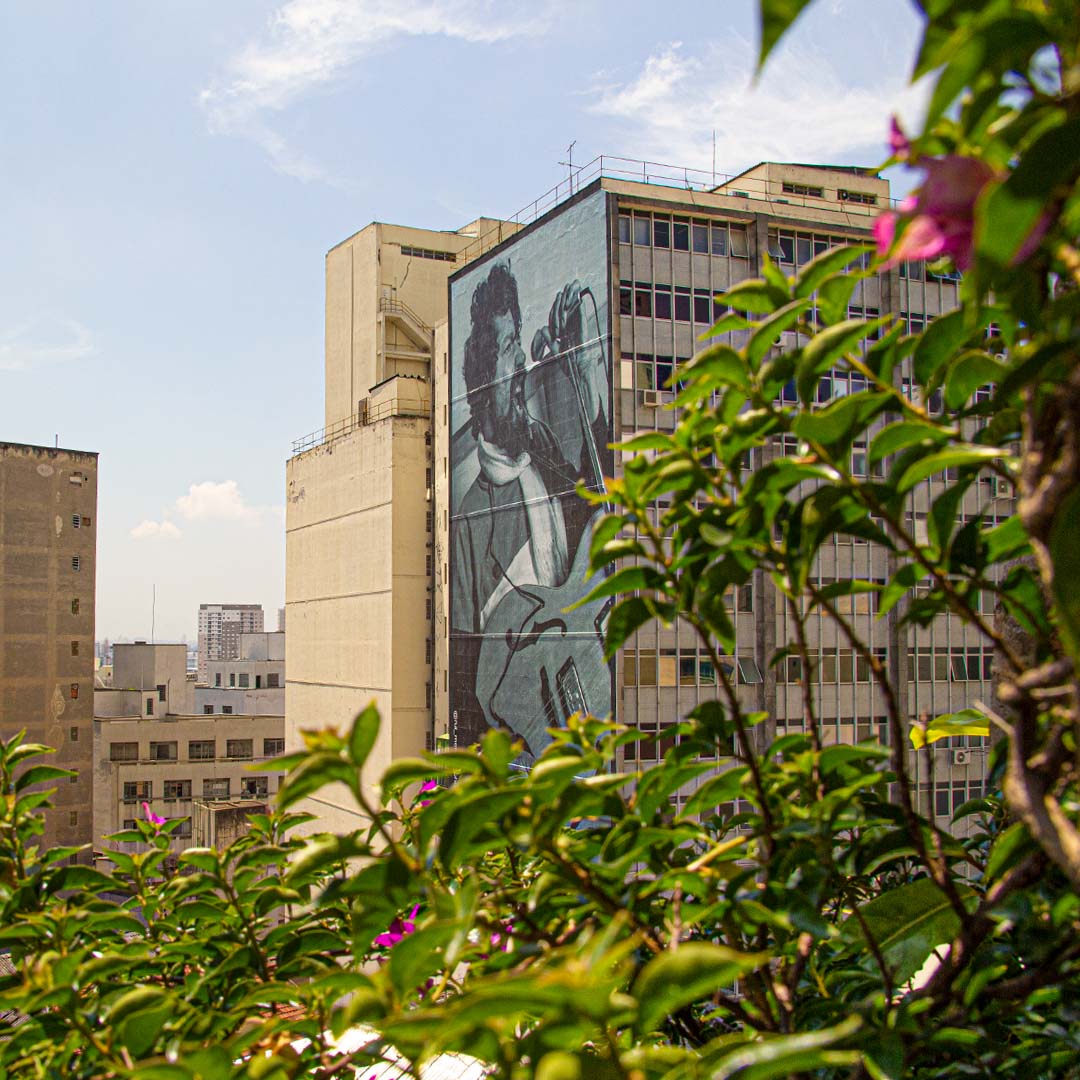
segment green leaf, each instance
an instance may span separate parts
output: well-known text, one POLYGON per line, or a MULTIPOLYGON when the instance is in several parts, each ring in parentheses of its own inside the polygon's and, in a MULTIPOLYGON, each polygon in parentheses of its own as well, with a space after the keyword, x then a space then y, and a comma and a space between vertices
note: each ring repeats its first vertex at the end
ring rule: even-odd
POLYGON ((797 364, 796 375, 797 390, 801 401, 808 403, 813 402, 818 379, 822 373, 834 366, 844 357, 858 348, 863 339, 877 327, 882 325, 892 317, 888 316, 872 320, 847 319, 823 330, 813 337, 804 348, 797 364))
POLYGON ((621 600, 611 612, 606 629, 604 654, 606 659, 611 659, 629 637, 633 633, 654 615, 644 598, 632 597, 621 600))
POLYGON ((752 368, 757 368, 763 358, 774 345, 778 345, 781 333, 794 326, 810 303, 809 299, 798 299, 785 305, 762 322, 752 335, 745 349, 745 355, 752 368))
POLYGON ((174 1013, 175 1004, 167 1001, 150 1008, 138 1011, 129 1015, 118 1027, 120 1041, 134 1058, 138 1059, 152 1049, 163 1027, 174 1013))
POLYGON ((641 972, 633 986, 633 993, 639 1003, 637 1030, 643 1034, 656 1030, 667 1017, 688 1005, 719 990, 731 990, 739 977, 764 965, 770 959, 767 953, 741 953, 727 947, 704 942, 685 942, 675 950, 666 951, 649 962, 641 972))
MULTIPOLYGON (((863 922, 875 942, 888 967, 895 986, 902 986, 920 969, 935 947, 952 941, 960 927, 960 919, 948 899, 931 879, 922 878, 888 890, 859 908, 862 922, 854 915, 848 917, 841 926, 844 934, 860 948, 866 948, 863 922)), ((965 902, 975 896, 971 888, 957 881, 956 888, 965 902)))
POLYGON ((1057 513, 1049 538, 1049 546, 1054 568, 1052 587, 1062 637, 1075 665, 1080 665, 1080 545, 1076 542, 1080 533, 1080 489, 1074 489, 1064 499, 1057 513))
POLYGON ((842 454, 850 447, 854 439, 870 421, 884 409, 893 396, 887 392, 871 392, 867 391, 845 396, 823 408, 812 412, 803 412, 798 415, 793 426, 793 432, 801 438, 833 449, 835 453, 842 454))
POLYGON ((376 705, 373 701, 361 711, 354 720, 350 733, 347 746, 349 758, 358 770, 362 768, 375 744, 379 732, 380 720, 376 705))
POLYGON ((636 592, 642 590, 651 590, 662 591, 666 585, 664 576, 650 566, 623 566, 613 573, 603 578, 582 598, 565 610, 570 611, 600 598, 636 592))
POLYGON ((945 402, 949 409, 958 409, 965 405, 979 387, 989 383, 999 383, 1007 371, 1006 367, 982 350, 968 350, 961 353, 950 365, 945 381, 945 402))
POLYGON ((1043 216, 1051 213, 1048 204, 1059 185, 1075 182, 1076 148, 1080 143, 1080 117, 1074 116, 1061 125, 1045 132, 1025 151, 1016 168, 1004 183, 988 192, 976 206, 976 247, 980 254, 1004 265, 1012 264, 1020 249, 1036 229, 1041 227, 1043 216))
POLYGON ((721 301, 738 310, 743 310, 757 314, 770 314, 779 309, 789 302, 790 298, 786 290, 781 290, 761 279, 748 279, 738 283, 717 298, 721 301))
POLYGON ((792 1075, 822 1068, 849 1068, 860 1061, 862 1055, 857 1051, 829 1051, 827 1048, 852 1036, 861 1028, 863 1021, 857 1014, 832 1027, 798 1034, 762 1037, 750 1043, 744 1043, 708 1061, 708 1075, 711 1080, 724 1080, 737 1074, 740 1080, 768 1080, 773 1077, 792 1075))
POLYGON ((967 312, 961 308, 938 317, 931 322, 919 339, 914 352, 913 361, 915 378, 921 385, 926 386, 941 381, 934 376, 956 353, 960 347, 971 335, 971 327, 967 324, 967 312))
POLYGON ((759 8, 761 41, 757 68, 759 75, 771 51, 810 0, 761 0, 759 8))
POLYGON ((50 765, 36 765, 27 769, 18 776, 14 786, 16 791, 20 792, 31 785, 72 776, 78 774, 70 770, 50 765))
POLYGON ((895 483, 897 493, 902 494, 908 492, 918 483, 948 468, 984 465, 1011 459, 1008 451, 1002 448, 978 446, 970 444, 957 444, 948 448, 917 459, 909 465, 895 483))
POLYGON ((987 879, 992 881, 1000 878, 1004 872, 1011 868, 1032 845, 1031 835, 1024 822, 1015 822, 1003 831, 994 841, 987 863, 985 872, 987 879))
POLYGON ((457 922, 448 921, 434 923, 409 934, 391 948, 388 968, 391 981, 400 996, 404 996, 419 987, 433 973, 442 967, 444 951, 458 929, 457 922))
POLYGON ((869 460, 872 464, 911 446, 921 446, 928 449, 948 441, 948 430, 920 420, 899 420, 878 432, 870 443, 869 460))
POLYGON ((843 270, 863 254, 874 250, 874 246, 869 244, 851 244, 829 249, 816 256, 804 266, 796 281, 794 292, 796 298, 810 297, 828 277, 843 270))
POLYGON ((958 712, 944 714, 935 718, 929 722, 924 733, 921 727, 912 726, 908 734, 915 749, 919 749, 940 739, 956 735, 988 736, 990 732, 990 722, 986 716, 974 709, 965 709, 958 712))

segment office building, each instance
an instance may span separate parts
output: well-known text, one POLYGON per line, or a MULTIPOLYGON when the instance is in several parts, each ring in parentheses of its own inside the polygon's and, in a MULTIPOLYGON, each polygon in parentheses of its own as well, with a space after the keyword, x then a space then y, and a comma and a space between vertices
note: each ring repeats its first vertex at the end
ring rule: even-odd
POLYGON ((239 654, 239 634, 263 632, 264 620, 261 604, 200 604, 198 618, 198 682, 206 684, 209 661, 236 658, 239 654))
MULTIPOLYGON (((603 476, 621 476, 623 460, 609 445, 642 433, 671 431, 678 419, 669 382, 674 368, 701 348, 699 338, 723 312, 715 296, 756 273, 766 252, 789 275, 832 246, 870 239, 873 217, 889 204, 889 185, 869 169, 764 163, 721 184, 693 184, 688 175, 645 182, 611 174, 602 162, 595 179, 525 228, 455 271, 450 283, 449 329, 438 337, 434 392, 436 553, 434 649, 435 735, 464 746, 497 723, 525 739, 527 763, 548 741, 545 729, 582 707, 661 734, 699 703, 718 695, 717 672, 688 627, 648 624, 606 665, 600 648, 605 606, 600 602, 566 615, 567 604, 584 594, 590 516, 573 493, 577 479, 599 491, 603 476)), ((975 632, 953 616, 940 616, 927 628, 901 626, 897 610, 879 620, 869 593, 845 600, 843 610, 887 666, 906 719, 952 711, 990 696, 991 653, 975 632)), ((794 637, 787 612, 763 571, 727 597, 738 644, 722 661, 746 710, 763 710, 771 719, 754 730, 762 746, 779 732, 802 729, 803 711, 796 663, 771 666, 772 654, 794 637)), ((820 686, 819 710, 826 739, 840 742, 885 735, 885 709, 868 670, 828 620, 818 620, 809 644, 820 686)), ((913 332, 958 304, 957 275, 935 276, 920 264, 905 264, 859 282, 850 298, 850 316, 896 315, 913 332)), ((935 744, 933 780, 923 759, 912 762, 922 808, 943 817, 983 790, 987 740, 951 739, 935 744)), ((855 576, 883 582, 889 573, 884 550, 838 535, 820 551, 818 570, 822 583, 855 576)), ((1007 517, 1009 495, 991 477, 965 494, 959 513, 1007 517)), ((916 536, 925 533, 928 507, 950 479, 939 474, 918 485, 907 513, 916 536)), ((863 388, 857 374, 837 369, 820 380, 821 402, 863 388)), ((798 449, 798 439, 784 435, 753 451, 752 468, 798 449)), ((626 746, 626 766, 657 759, 670 741, 626 746)), ((851 469, 867 474, 867 447, 854 446, 851 469)), ((723 336, 735 348, 745 343, 746 331, 723 336)), ((782 336, 780 349, 801 343, 793 331, 782 336)), ((913 375, 906 367, 899 376, 910 395, 913 375)))
POLYGON ((239 657, 228 660, 209 661, 207 685, 195 687, 194 702, 196 714, 247 715, 284 715, 285 693, 285 633, 240 634, 239 657))
MULTIPOLYGON (((498 241, 513 227, 481 219, 456 232, 436 232, 375 222, 331 249, 326 258, 325 417, 323 429, 297 441, 286 469, 287 740, 291 748, 301 745, 300 730, 331 725, 346 729, 355 715, 374 700, 382 713, 384 727, 367 772, 374 779, 392 758, 422 752, 431 740, 433 529, 431 425, 433 326, 446 318, 447 279, 467 250, 498 241)), ((356 827, 352 801, 324 792, 307 807, 328 827, 356 827)))
MULTIPOLYGON (((173 834, 170 850, 175 854, 191 846, 202 846, 219 833, 219 812, 234 809, 257 813, 277 790, 277 774, 250 770, 249 765, 281 755, 284 744, 284 719, 279 698, 278 712, 243 715, 208 715, 195 713, 196 688, 194 672, 186 672, 186 644, 115 644, 112 687, 95 690, 91 772, 94 778, 93 843, 100 853, 105 837, 129 827, 146 813, 145 802, 155 816, 184 819, 173 834)), ((258 654, 261 635, 255 634, 249 650, 258 654)))
POLYGON ((77 771, 76 777, 54 783, 53 808, 45 813, 44 846, 89 844, 92 831, 92 786, 91 781, 97 502, 97 453, 10 443, 0 443, 0 737, 7 739, 25 728, 27 741, 43 743, 57 749, 48 763, 77 771))

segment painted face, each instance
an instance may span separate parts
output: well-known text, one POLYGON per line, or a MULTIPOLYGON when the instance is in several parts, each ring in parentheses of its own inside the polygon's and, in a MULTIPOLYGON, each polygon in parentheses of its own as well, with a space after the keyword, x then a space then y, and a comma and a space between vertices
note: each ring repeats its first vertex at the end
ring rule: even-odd
POLYGON ((506 421, 512 416, 515 393, 519 392, 525 363, 525 355, 520 342, 520 331, 516 328, 511 314, 507 312, 495 316, 493 320, 497 349, 494 379, 494 407, 496 421, 506 421))

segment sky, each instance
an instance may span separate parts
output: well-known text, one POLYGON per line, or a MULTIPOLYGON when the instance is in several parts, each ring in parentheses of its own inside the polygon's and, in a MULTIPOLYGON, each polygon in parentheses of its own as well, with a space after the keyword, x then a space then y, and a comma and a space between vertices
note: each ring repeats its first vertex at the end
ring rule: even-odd
POLYGON ((510 216, 564 179, 567 146, 579 165, 603 153, 710 170, 715 146, 717 171, 731 175, 763 159, 874 165, 882 161, 889 114, 917 123, 924 94, 906 86, 920 24, 910 0, 816 0, 755 83, 756 9, 752 0, 711 3, 574 0, 6 0, 0 13, 0 440, 99 452, 97 638, 195 639, 198 603, 262 603, 272 630, 284 598, 284 476, 292 440, 323 426, 323 263, 326 250, 375 219, 452 230, 481 215, 510 216))

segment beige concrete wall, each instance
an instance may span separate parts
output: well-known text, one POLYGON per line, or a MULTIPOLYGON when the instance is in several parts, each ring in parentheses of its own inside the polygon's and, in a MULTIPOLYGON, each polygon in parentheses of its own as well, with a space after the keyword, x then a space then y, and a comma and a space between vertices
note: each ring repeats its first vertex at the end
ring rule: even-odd
POLYGON ((194 710, 194 684, 187 679, 186 662, 187 646, 183 644, 152 644, 139 642, 127 644, 115 644, 113 653, 114 657, 112 683, 113 689, 139 691, 143 700, 137 709, 139 716, 163 717, 168 714, 191 714, 194 710), (163 701, 158 690, 159 685, 165 687, 163 701))
POLYGON ((53 809, 46 813, 45 846, 88 844, 92 831, 92 739, 97 500, 97 454, 0 442, 0 737, 8 738, 25 728, 27 741, 44 743, 58 750, 48 763, 78 771, 75 782, 57 781, 53 809), (74 557, 79 558, 79 570, 72 569, 74 557), (79 515, 80 527, 74 528, 74 516, 79 515), (78 600, 78 614, 71 606, 78 600))
MULTIPOLYGON (((94 848, 101 850, 103 837, 122 829, 125 820, 145 818, 142 797, 124 799, 124 783, 150 783, 150 797, 146 799, 153 813, 170 818, 191 816, 193 801, 204 797, 204 781, 229 781, 230 797, 243 797, 245 782, 266 776, 268 794, 272 797, 278 788, 279 773, 248 767, 270 759, 264 740, 284 738, 284 716, 221 716, 217 717, 182 716, 159 720, 130 717, 96 720, 93 726, 93 773, 96 796, 93 818, 94 848), (151 742, 176 742, 176 760, 166 761, 151 759, 151 742), (229 740, 252 740, 252 758, 244 760, 228 758, 229 740), (191 781, 191 798, 165 798, 165 781, 191 781), (216 745, 213 759, 191 758, 189 743, 211 741, 216 745), (138 744, 137 760, 114 761, 114 744, 138 744)), ((176 853, 194 844, 191 837, 177 837, 169 846, 176 853)), ((132 845, 124 844, 122 850, 130 850, 132 845)))
POLYGON ((433 638, 434 654, 434 737, 449 735, 448 669, 449 635, 449 569, 448 565, 449 543, 449 468, 448 461, 450 446, 449 411, 450 389, 448 365, 449 349, 449 322, 436 325, 433 361, 433 396, 434 544, 435 565, 433 638))

